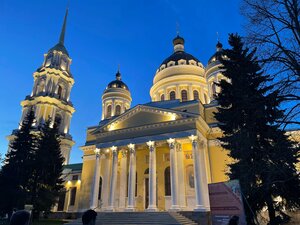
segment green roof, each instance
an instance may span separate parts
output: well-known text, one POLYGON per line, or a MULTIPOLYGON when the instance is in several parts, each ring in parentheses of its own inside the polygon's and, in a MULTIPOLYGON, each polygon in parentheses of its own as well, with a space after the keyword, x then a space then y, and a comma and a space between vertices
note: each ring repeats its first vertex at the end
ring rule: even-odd
POLYGON ((71 169, 73 171, 81 171, 82 169, 82 167, 83 163, 77 163, 75 164, 71 164, 65 165, 64 164, 63 169, 71 169))

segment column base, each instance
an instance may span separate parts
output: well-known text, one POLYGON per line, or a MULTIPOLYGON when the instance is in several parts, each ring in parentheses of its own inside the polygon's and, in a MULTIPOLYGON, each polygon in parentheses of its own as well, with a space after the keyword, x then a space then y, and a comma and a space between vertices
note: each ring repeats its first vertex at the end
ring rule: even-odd
POLYGON ((158 210, 159 209, 155 206, 150 206, 146 209, 144 210, 147 212, 157 212, 158 210))
POLYGON ((132 212, 136 211, 136 208, 134 207, 127 207, 127 209, 126 207, 124 211, 127 212, 132 212))
POLYGON ((114 212, 115 210, 115 208, 111 206, 107 207, 104 211, 109 212, 114 212))
POLYGON ((196 208, 194 208, 194 211, 201 212, 207 212, 211 210, 206 207, 202 205, 196 205, 196 208))
POLYGON ((170 209, 167 211, 180 211, 181 209, 179 205, 172 205, 170 209))

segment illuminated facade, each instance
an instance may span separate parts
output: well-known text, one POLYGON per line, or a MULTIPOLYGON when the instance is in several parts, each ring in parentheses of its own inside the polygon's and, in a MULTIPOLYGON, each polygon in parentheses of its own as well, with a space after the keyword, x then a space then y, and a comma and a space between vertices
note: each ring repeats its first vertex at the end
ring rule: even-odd
POLYGON ((227 170, 227 164, 230 160, 223 149, 219 145, 215 138, 221 134, 213 115, 217 105, 213 99, 215 94, 218 90, 215 84, 222 76, 220 69, 220 57, 224 57, 221 43, 217 43, 217 51, 211 58, 206 68, 197 58, 184 51, 184 39, 178 36, 173 40, 174 52, 157 69, 150 92, 151 102, 130 108, 131 96, 128 86, 121 79, 121 75, 118 70, 115 80, 108 84, 102 96, 102 119, 98 125, 88 128, 86 142, 81 148, 84 152, 82 170, 78 175, 78 180, 73 179, 70 175, 66 184, 67 194, 64 198, 65 207, 59 206, 65 211, 82 211, 90 208, 100 211, 159 211, 163 210, 210 211, 207 183, 224 181, 228 179, 225 174, 227 170))
MULTIPOLYGON (((22 109, 22 115, 20 124, 31 108, 33 108, 35 113, 36 122, 35 126, 37 127, 49 118, 60 121, 60 125, 59 129, 61 136, 61 151, 65 160, 64 164, 68 164, 71 149, 74 144, 72 137, 69 132, 71 117, 75 110, 70 100, 70 95, 72 87, 74 83, 74 79, 70 71, 71 59, 64 45, 64 43, 68 10, 66 12, 62 29, 58 43, 45 54, 43 64, 33 73, 34 83, 31 94, 27 96, 21 103, 22 109)), ((12 134, 7 137, 10 142, 15 138, 13 130, 12 134)))

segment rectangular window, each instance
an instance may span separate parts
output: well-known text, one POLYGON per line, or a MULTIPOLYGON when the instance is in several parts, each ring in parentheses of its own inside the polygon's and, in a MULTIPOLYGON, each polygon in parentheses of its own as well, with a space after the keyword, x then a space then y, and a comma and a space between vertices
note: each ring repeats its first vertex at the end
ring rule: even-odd
POLYGON ((77 188, 75 187, 74 187, 70 189, 70 206, 71 206, 75 205, 75 201, 77 188))
POLYGON ((77 175, 73 175, 72 178, 72 180, 78 180, 79 176, 77 175))

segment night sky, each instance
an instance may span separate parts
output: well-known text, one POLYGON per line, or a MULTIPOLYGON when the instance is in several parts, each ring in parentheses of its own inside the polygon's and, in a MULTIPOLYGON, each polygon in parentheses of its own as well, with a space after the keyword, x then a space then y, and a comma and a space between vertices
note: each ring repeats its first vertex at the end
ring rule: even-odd
MULTIPOLYGON (((157 68, 173 51, 172 40, 176 35, 177 26, 179 28, 180 34, 185 40, 185 50, 200 60, 205 67, 209 58, 215 51, 218 31, 220 40, 226 48, 228 33, 236 32, 243 34, 244 19, 240 14, 240 0, 200 0, 196 1, 158 0, 94 1, 87 0, 83 1, 70 1, 65 44, 72 60, 71 71, 76 81, 71 93, 71 99, 77 111, 73 114, 70 133, 76 142, 71 153, 71 163, 81 162, 82 151, 78 148, 85 144, 86 128, 98 124, 101 118, 101 96, 107 84, 114 79, 119 63, 123 81, 128 85, 132 95, 132 106, 150 101, 149 91, 157 68)), ((67 4, 67 0, 40 1, 36 0, 26 1, 0 0, 0 97, 0 154, 6 154, 8 144, 6 137, 12 130, 17 128, 21 115, 21 109, 20 102, 31 93, 33 82, 32 73, 43 63, 43 54, 56 44, 58 40, 67 4)))

